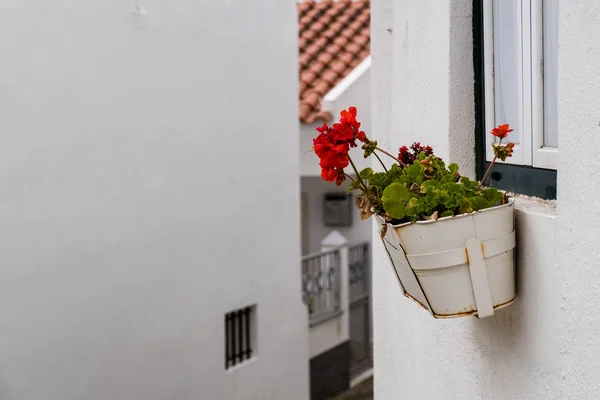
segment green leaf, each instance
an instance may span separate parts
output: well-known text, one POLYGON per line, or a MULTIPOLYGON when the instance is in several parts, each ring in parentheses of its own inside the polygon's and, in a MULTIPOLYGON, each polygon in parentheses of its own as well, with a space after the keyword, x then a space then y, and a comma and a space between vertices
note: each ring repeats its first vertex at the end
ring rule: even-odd
POLYGON ((361 171, 360 171, 359 175, 361 179, 369 179, 373 175, 373 171, 370 167, 366 167, 368 168, 365 168, 361 171))
POLYGON ((386 173, 382 172, 377 172, 372 175, 370 180, 370 184, 378 187, 383 188, 383 184, 386 177, 386 173))
POLYGON ((473 209, 470 202, 467 198, 462 198, 459 202, 459 212, 460 214, 469 213, 473 211, 473 209))
POLYGON ((459 205, 459 203, 457 199, 453 197, 447 197, 449 198, 442 202, 442 203, 446 208, 452 210, 456 209, 459 205))
POLYGON ((414 163, 407 167, 406 168, 408 176, 414 181, 416 181, 418 177, 422 175, 423 173, 423 165, 419 163, 414 163))
MULTIPOLYGON (((377 187, 383 191, 384 189, 399 178, 402 174, 402 170, 394 163, 387 172, 379 172, 373 173, 368 177, 369 185, 377 187)), ((362 171, 365 172, 365 170, 362 171)))
MULTIPOLYGON (((425 199, 425 202, 428 207, 433 209, 437 207, 439 203, 439 197, 438 195, 439 191, 435 187, 429 186, 427 189, 424 199, 425 199)), ((423 185, 428 182, 426 180, 423 185)))
POLYGON ((428 188, 438 188, 441 186, 440 182, 434 179, 430 179, 422 183, 421 187, 423 191, 427 191, 428 188))
POLYGON ((434 161, 442 171, 446 171, 446 165, 444 161, 439 159, 434 160, 434 161))
POLYGON ((454 182, 447 182, 443 185, 448 189, 448 193, 455 194, 460 192, 460 185, 454 182))
POLYGON ((473 210, 478 211, 490 207, 490 202, 487 200, 482 196, 475 196, 470 199, 470 201, 471 205, 473 209, 473 210))
POLYGON ((437 193, 438 197, 440 203, 443 203, 447 201, 451 198, 447 191, 443 190, 439 190, 437 193))
POLYGON ((462 177, 461 177, 460 181, 464 188, 472 192, 476 192, 478 187, 478 183, 474 181, 471 181, 468 177, 464 176, 462 177))
POLYGON ((450 171, 451 175, 455 176, 459 169, 459 167, 456 163, 452 163, 448 165, 448 170, 450 171))
POLYGON ((443 212, 440 217, 444 217, 453 216, 455 215, 453 211, 449 210, 447 210, 443 212))
POLYGON ((404 185, 397 183, 393 183, 386 188, 383 192, 382 201, 384 209, 392 218, 401 219, 405 217, 406 202, 410 199, 410 194, 408 190, 404 185))
POLYGON ((408 176, 404 175, 402 175, 395 181, 404 185, 409 185, 410 183, 410 178, 408 176))
POLYGON ((414 217, 418 216, 419 211, 418 206, 417 208, 418 203, 418 199, 415 196, 408 201, 405 212, 407 216, 414 217))
POLYGON ((348 185, 347 194, 351 193, 352 191, 361 189, 360 182, 359 180, 354 180, 356 181, 351 181, 348 185))
POLYGON ((498 189, 494 188, 487 188, 482 191, 482 194, 485 199, 489 201, 492 205, 499 201, 501 201, 503 196, 501 192, 498 189))

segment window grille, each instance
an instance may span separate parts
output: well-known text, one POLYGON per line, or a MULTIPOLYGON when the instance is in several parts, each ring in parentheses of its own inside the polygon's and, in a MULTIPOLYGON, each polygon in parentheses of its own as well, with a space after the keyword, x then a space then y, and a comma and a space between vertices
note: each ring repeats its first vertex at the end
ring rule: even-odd
POLYGON ((251 358, 253 354, 252 338, 253 328, 253 321, 254 307, 249 307, 230 312, 225 315, 225 368, 227 369, 239 364, 251 358))

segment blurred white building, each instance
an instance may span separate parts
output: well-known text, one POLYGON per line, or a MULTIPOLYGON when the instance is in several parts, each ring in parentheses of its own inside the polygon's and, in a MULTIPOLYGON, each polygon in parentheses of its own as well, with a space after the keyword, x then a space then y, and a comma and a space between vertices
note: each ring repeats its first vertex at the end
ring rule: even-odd
POLYGON ((300 246, 300 193, 296 177, 300 175, 297 109, 297 25, 295 4, 274 0, 255 0, 239 2, 143 0, 37 1, 6 0, 0 6, 0 133, 3 145, 0 151, 0 355, 0 397, 4 400, 198 400, 306 400, 309 395, 307 310, 301 301, 300 246))

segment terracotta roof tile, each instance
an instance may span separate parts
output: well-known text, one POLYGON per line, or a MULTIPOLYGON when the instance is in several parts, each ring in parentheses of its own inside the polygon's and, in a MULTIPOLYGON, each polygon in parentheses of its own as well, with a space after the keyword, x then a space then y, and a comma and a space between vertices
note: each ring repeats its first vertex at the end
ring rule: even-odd
POLYGON ((328 39, 324 37, 317 37, 312 44, 318 46, 319 48, 320 49, 327 45, 328 41, 328 39))
POLYGON ((369 24, 370 20, 370 13, 360 14, 356 19, 356 21, 360 22, 362 24, 369 24))
POLYGON ((303 103, 313 108, 313 109, 319 105, 319 96, 317 92, 311 90, 311 91, 307 92, 303 98, 303 103))
POLYGON ((309 67, 309 70, 313 72, 318 76, 325 68, 325 65, 322 63, 318 61, 313 61, 309 67))
MULTIPOLYGON (((349 40, 347 37, 342 36, 338 36, 333 39, 333 43, 334 43, 342 47, 346 45, 347 44, 349 40)), ((353 55, 350 53, 346 53, 344 54, 348 54, 351 56, 353 55)))
POLYGON ((314 72, 307 70, 301 72, 300 79, 303 82, 309 85, 310 85, 313 83, 317 76, 314 72))
POLYGON ((299 117, 302 123, 313 123, 319 120, 330 120, 332 115, 321 110, 321 99, 363 60, 370 54, 370 0, 300 0, 297 5, 299 28, 299 67, 300 71, 299 96, 299 117))
POLYGON ((332 70, 328 70, 322 74, 321 79, 329 83, 331 87, 332 89, 334 85, 338 80, 338 74, 332 70))
POLYGON ((353 61, 352 60, 356 59, 356 58, 355 54, 349 53, 344 53, 340 58, 341 61, 348 65, 349 64, 353 61))
POLYGON ((337 54, 341 52, 342 51, 342 47, 337 44, 333 43, 330 43, 328 47, 329 48, 324 49, 324 51, 326 51, 332 54, 337 54))
POLYGON ((352 30, 348 28, 349 29, 345 29, 340 32, 340 35, 349 39, 350 39, 355 36, 355 32, 352 30))
POLYGON ((355 43, 351 42, 345 46, 346 51, 350 52, 352 54, 358 55, 362 49, 362 46, 359 45, 355 43))
POLYGON ((317 57, 318 61, 324 64, 328 64, 329 63, 334 59, 334 55, 331 54, 327 52, 323 52, 317 57))
POLYGON ((357 20, 354 20, 348 27, 348 29, 352 30, 355 34, 358 30, 359 32, 364 24, 364 23, 357 20))
POLYGON ((362 47, 368 45, 370 38, 367 36, 358 35, 353 38, 353 42, 357 44, 362 47))
MULTIPOLYGON (((304 67, 306 67, 311 58, 310 55, 306 54, 304 54, 299 57, 299 62, 301 69, 304 67)), ((321 62, 325 62, 327 61, 323 61, 321 62)))
POLYGON ((343 75, 346 70, 347 70, 347 65, 344 63, 340 61, 334 61, 329 67, 339 75, 343 75))
POLYGON ((302 48, 306 47, 309 42, 310 41, 306 38, 301 37, 300 39, 299 37, 299 43, 298 43, 300 48, 302 48))
POLYGON ((331 88, 330 89, 329 83, 323 80, 323 81, 320 82, 315 86, 313 88, 314 91, 321 96, 325 95, 331 88))
POLYGON ((353 69, 357 67, 360 63, 360 60, 358 59, 354 59, 349 65, 349 67, 353 69))
POLYGON ((364 49, 363 49, 358 58, 362 60, 363 60, 368 57, 370 53, 370 49, 366 48, 364 49))

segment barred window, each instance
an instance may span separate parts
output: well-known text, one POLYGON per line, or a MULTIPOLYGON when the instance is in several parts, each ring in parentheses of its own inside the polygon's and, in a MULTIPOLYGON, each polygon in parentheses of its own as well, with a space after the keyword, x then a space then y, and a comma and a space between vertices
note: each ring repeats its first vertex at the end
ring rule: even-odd
POLYGON ((253 352, 255 310, 256 306, 251 306, 230 312, 225 315, 225 369, 230 368, 252 358, 253 352))

